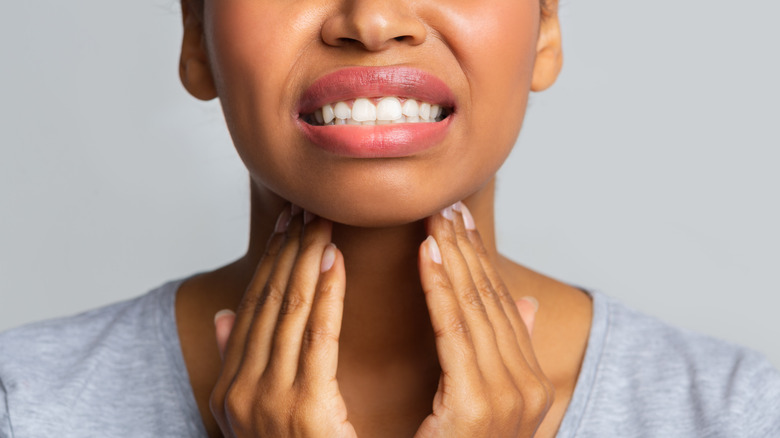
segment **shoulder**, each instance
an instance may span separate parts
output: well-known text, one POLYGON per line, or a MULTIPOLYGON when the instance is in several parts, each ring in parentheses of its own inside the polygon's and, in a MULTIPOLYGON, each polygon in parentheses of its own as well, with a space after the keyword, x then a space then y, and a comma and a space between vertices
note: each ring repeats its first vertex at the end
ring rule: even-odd
MULTIPOLYGON (((166 419, 160 416, 171 414, 171 409, 181 418, 182 402, 171 402, 169 407, 164 407, 172 398, 187 399, 187 384, 186 369, 181 365, 173 303, 180 280, 166 284, 142 296, 70 317, 34 323, 0 334, 0 399, 4 399, 5 413, 0 412, 0 431, 9 426, 17 436, 123 436, 129 431, 123 427, 146 423, 158 427, 167 420, 177 420, 176 414, 166 419)), ((139 436, 144 436, 144 431, 138 428, 139 436)), ((170 430, 163 426, 158 431, 170 430)))
MULTIPOLYGON (((780 372, 760 354, 749 349, 669 325, 653 317, 637 312, 606 296, 595 293, 593 330, 577 390, 587 394, 587 402, 583 404, 581 432, 612 430, 628 436, 644 431, 643 435, 658 436, 778 436, 780 432, 780 372)), ((585 433, 577 436, 596 436, 585 433)))
POLYGON ((34 323, 0 333, 0 375, 6 382, 14 376, 21 375, 47 374, 55 367, 58 374, 74 372, 83 365, 84 359, 97 356, 110 355, 113 351, 152 343, 157 339, 138 336, 142 333, 156 333, 161 315, 161 308, 166 298, 172 298, 172 293, 165 285, 139 297, 82 313, 77 315, 34 323))

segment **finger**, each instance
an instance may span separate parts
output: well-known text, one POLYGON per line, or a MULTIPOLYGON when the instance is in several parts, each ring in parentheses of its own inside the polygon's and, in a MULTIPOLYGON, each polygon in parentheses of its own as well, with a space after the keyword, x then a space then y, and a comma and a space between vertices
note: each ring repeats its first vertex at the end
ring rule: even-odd
POLYGON ((538 300, 530 296, 520 298, 516 302, 516 306, 521 317, 525 325, 530 338, 533 333, 533 329, 535 320, 535 316, 538 310, 539 306, 538 300))
POLYGON ((300 208, 292 208, 291 213, 292 218, 285 233, 285 239, 268 276, 252 317, 245 344, 243 364, 241 369, 247 373, 246 377, 257 377, 264 372, 267 366, 272 346, 272 340, 280 309, 283 304, 288 283, 299 249, 299 244, 303 226, 303 220, 300 208))
POLYGON ((273 379, 292 383, 297 373, 302 342, 306 325, 309 318, 320 273, 322 258, 325 248, 330 243, 332 227, 329 221, 311 216, 307 216, 308 223, 304 229, 299 251, 294 264, 285 293, 284 300, 280 308, 271 346, 271 351, 266 372, 273 379))
MULTIPOLYGON (((471 275, 476 285, 490 323, 493 329, 499 352, 505 366, 513 364, 529 364, 519 347, 514 328, 496 291, 496 286, 487 274, 481 260, 468 235, 475 227, 466 206, 460 202, 452 206, 454 215, 452 220, 457 238, 459 248, 468 266, 471 275)), ((506 376, 499 375, 494 377, 502 378, 506 376)), ((496 281, 500 286, 504 283, 496 281)))
POLYGON ((232 380, 238 369, 244 355, 246 340, 250 327, 257 313, 257 308, 261 305, 263 290, 286 240, 286 232, 291 220, 291 205, 286 205, 278 216, 275 228, 267 243, 266 250, 259 264, 236 312, 234 323, 223 354, 223 369, 221 375, 227 379, 232 380))
POLYGON ((302 342, 299 371, 296 380, 321 384, 331 382, 336 379, 338 360, 339 340, 342 321, 346 282, 343 254, 331 242, 324 250, 320 267, 320 274, 310 316, 305 329, 302 342))
POLYGON ((421 281, 435 337, 436 346, 443 377, 455 379, 464 385, 455 385, 464 392, 460 396, 467 396, 480 386, 481 374, 477 365, 477 359, 470 329, 451 284, 449 275, 444 269, 441 251, 434 237, 430 236, 421 244, 418 259, 421 281))
POLYGON ((291 219, 291 205, 286 205, 278 216, 274 230, 267 243, 266 250, 240 303, 229 334, 224 344, 224 326, 215 321, 217 333, 217 341, 223 361, 222 369, 211 395, 209 402, 212 412, 224 431, 225 429, 225 397, 239 372, 245 353, 247 337, 258 308, 261 304, 264 287, 286 239, 286 232, 291 219))
POLYGON ((228 340, 229 337, 232 331, 236 316, 236 315, 232 310, 224 309, 216 313, 214 319, 217 344, 220 356, 224 361, 224 355, 228 340))
MULTIPOLYGON (((497 343, 495 330, 490 321, 478 287, 472 277, 469 265, 458 243, 458 238, 455 228, 455 214, 450 206, 440 214, 430 217, 427 222, 429 231, 434 237, 441 250, 444 269, 449 277, 458 302, 474 340, 474 346, 479 367, 483 375, 498 378, 505 376, 507 371, 499 351, 497 343)), ((483 286, 490 287, 489 283, 483 286)))
POLYGON ((462 212, 465 224, 468 224, 468 236, 480 260, 482 266, 494 287, 495 292, 499 298, 504 311, 512 326, 523 356, 527 361, 537 375, 542 375, 542 371, 535 356, 528 332, 526 326, 508 289, 499 274, 481 239, 479 232, 475 229, 473 217, 465 203, 462 207, 462 212))

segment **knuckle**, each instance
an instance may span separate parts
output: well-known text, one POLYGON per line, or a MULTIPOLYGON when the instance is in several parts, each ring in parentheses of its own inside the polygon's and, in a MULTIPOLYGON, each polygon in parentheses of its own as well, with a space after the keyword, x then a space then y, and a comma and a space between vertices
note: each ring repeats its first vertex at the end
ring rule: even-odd
POLYGON ((435 331, 436 337, 440 337, 453 336, 459 338, 465 338, 470 336, 470 328, 461 314, 454 314, 445 319, 443 326, 438 330, 435 331))
POLYGON ((547 386, 541 383, 534 385, 528 385, 522 393, 522 398, 523 410, 531 413, 535 415, 543 414, 548 409, 551 401, 547 386))
POLYGON ((236 313, 240 314, 251 311, 253 314, 261 302, 260 296, 252 291, 247 291, 240 303, 237 309, 236 313))
POLYGON ((484 305, 479 291, 475 288, 470 287, 463 290, 459 293, 461 300, 469 309, 479 311, 484 310, 484 305))
POLYGON ((491 422, 492 409, 488 400, 486 397, 477 396, 472 398, 468 404, 468 405, 461 408, 460 417, 469 425, 476 428, 480 428, 491 422))
POLYGON ((298 294, 294 293, 290 293, 285 296, 280 309, 280 315, 286 315, 295 313, 302 309, 307 307, 309 303, 306 299, 298 294))
POLYGON ((212 392, 209 399, 209 406, 211 411, 215 418, 221 420, 225 418, 225 392, 221 390, 219 383, 212 392))
POLYGON ((476 277, 474 281, 476 289, 479 291, 483 299, 493 299, 497 294, 493 285, 490 281, 486 276, 481 275, 476 277))
POLYGON ((339 334, 333 332, 324 327, 308 325, 307 326, 304 331, 302 341, 304 348, 309 348, 314 345, 321 344, 332 343, 339 344, 339 334))
POLYGON ((502 283, 494 287, 495 294, 497 295, 499 299, 508 304, 512 304, 514 307, 514 299, 511 295, 507 287, 502 283))
POLYGON ((252 416, 247 407, 251 405, 247 399, 247 395, 243 391, 236 389, 238 385, 232 385, 225 395, 223 400, 221 401, 226 418, 231 422, 236 421, 242 422, 252 416))
POLYGON ((260 309, 262 305, 269 304, 278 304, 282 302, 285 298, 285 289, 281 287, 277 283, 269 282, 264 288, 260 304, 256 309, 260 309))
POLYGON ((495 409, 497 413, 502 418, 507 418, 518 417, 521 406, 521 402, 520 393, 514 385, 511 385, 502 390, 498 391, 495 396, 495 409))

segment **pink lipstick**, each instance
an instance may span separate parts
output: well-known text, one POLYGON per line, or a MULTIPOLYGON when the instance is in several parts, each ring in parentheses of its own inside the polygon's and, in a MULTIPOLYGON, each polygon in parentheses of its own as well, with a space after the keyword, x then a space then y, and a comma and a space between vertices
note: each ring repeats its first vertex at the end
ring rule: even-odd
POLYGON ((452 122, 456 106, 454 94, 444 82, 430 73, 410 67, 350 67, 328 74, 318 79, 308 87, 299 100, 295 114, 299 128, 314 145, 337 155, 360 158, 386 158, 408 156, 432 147, 442 140, 452 122))

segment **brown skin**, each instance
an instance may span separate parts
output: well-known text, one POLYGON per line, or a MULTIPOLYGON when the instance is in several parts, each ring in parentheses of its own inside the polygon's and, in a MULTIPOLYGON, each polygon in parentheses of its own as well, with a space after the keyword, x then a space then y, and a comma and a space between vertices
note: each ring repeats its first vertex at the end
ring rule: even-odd
POLYGON ((222 308, 237 308, 261 259, 278 214, 289 200, 333 222, 332 239, 342 254, 347 284, 338 352, 338 382, 350 420, 359 436, 377 436, 380 430, 391 436, 411 436, 430 412, 439 379, 441 351, 436 348, 418 266, 421 244, 428 233, 422 220, 462 198, 472 212, 490 263, 514 299, 529 295, 541 302, 533 333, 533 353, 545 375, 555 388, 555 399, 534 436, 554 436, 572 394, 585 349, 591 320, 591 302, 583 292, 511 262, 496 251, 494 223, 494 175, 512 148, 521 125, 529 90, 543 90, 553 83, 561 67, 560 35, 555 3, 548 4, 549 14, 541 21, 538 1, 501 0, 452 2, 372 1, 312 1, 290 2, 231 0, 206 3, 202 13, 185 2, 181 73, 184 86, 198 99, 220 98, 236 148, 250 171, 252 207, 248 253, 236 262, 185 282, 177 297, 176 309, 182 348, 196 399, 210 436, 222 436, 209 408, 209 399, 222 369, 214 332, 213 315, 222 308), (413 157, 393 160, 345 160, 312 148, 295 128, 291 110, 301 92, 318 76, 347 65, 402 65, 421 68, 440 76, 458 96, 457 117, 443 143, 413 157))

